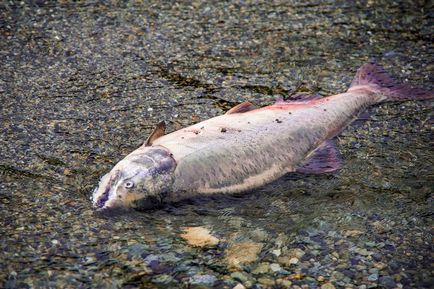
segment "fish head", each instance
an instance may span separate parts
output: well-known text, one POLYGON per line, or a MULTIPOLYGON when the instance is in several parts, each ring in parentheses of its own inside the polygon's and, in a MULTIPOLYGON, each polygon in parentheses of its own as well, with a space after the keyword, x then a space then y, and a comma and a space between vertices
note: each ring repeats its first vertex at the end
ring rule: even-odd
POLYGON ((93 205, 96 209, 101 211, 111 209, 133 208, 138 210, 143 209, 149 209, 157 207, 163 202, 166 195, 170 192, 174 177, 174 171, 176 167, 176 162, 172 155, 166 148, 157 146, 147 146, 138 149, 127 156, 113 167, 111 171, 102 177, 97 188, 93 191, 93 205))

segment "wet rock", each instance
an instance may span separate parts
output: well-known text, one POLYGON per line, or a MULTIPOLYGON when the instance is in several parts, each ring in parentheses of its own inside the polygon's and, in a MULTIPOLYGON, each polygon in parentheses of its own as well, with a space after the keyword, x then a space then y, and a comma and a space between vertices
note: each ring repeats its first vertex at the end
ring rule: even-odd
POLYGON ((257 258, 262 248, 262 244, 249 241, 239 243, 235 244, 228 248, 225 252, 225 261, 229 267, 235 268, 239 268, 242 264, 246 264, 254 262, 257 258))
POLYGON ((364 256, 372 255, 373 253, 364 248, 356 248, 354 251, 358 254, 364 256))
POLYGON ((137 244, 130 245, 127 249, 128 253, 130 257, 136 257, 134 258, 143 257, 144 252, 145 253, 147 253, 148 246, 144 245, 145 244, 135 243, 137 244))
POLYGON ((269 286, 273 286, 275 283, 275 281, 271 278, 265 277, 261 277, 257 279, 258 283, 267 287, 269 286))
POLYGON ((359 230, 348 230, 344 232, 344 235, 348 237, 357 237, 365 233, 359 230))
POLYGON ((290 288, 292 284, 293 283, 289 280, 285 279, 282 279, 280 278, 276 280, 276 285, 280 287, 286 288, 290 288))
POLYGON ((396 283, 393 277, 387 276, 381 276, 379 279, 379 284, 383 286, 388 289, 397 287, 396 286, 396 283))
POLYGON ((190 284, 194 285, 198 285, 213 286, 214 284, 217 280, 217 278, 213 275, 205 274, 207 275, 195 275, 191 277, 190 278, 189 280, 190 284))
POLYGON ((374 253, 372 256, 372 257, 376 262, 377 260, 377 262, 382 260, 382 255, 379 253, 374 253))
POLYGON ((282 269, 279 264, 275 263, 271 263, 273 264, 270 264, 270 268, 272 272, 277 272, 281 270, 282 270, 282 269))
POLYGON ((377 281, 379 276, 378 277, 378 273, 373 273, 369 275, 367 279, 369 280, 367 281, 377 281))
POLYGON ((187 227, 189 228, 184 228, 184 233, 180 235, 181 237, 182 238, 186 240, 188 244, 192 246, 203 247, 211 247, 215 246, 219 243, 219 239, 210 234, 210 232, 208 229, 201 227, 187 227))
POLYGON ((271 265, 267 262, 260 262, 252 272, 252 274, 258 275, 259 274, 264 274, 268 272, 269 272, 270 266, 271 265))
POLYGON ((233 289, 246 289, 246 288, 243 284, 239 283, 232 288, 233 289))
POLYGON ((160 274, 162 275, 157 275, 152 278, 152 282, 159 284, 168 284, 172 282, 174 278, 169 275, 165 274, 160 274))
POLYGON ((322 285, 321 284, 321 289, 335 289, 335 286, 331 283, 326 283, 322 285))
POLYGON ((234 279, 242 283, 246 282, 249 279, 247 275, 241 272, 232 272, 230 276, 234 279))
POLYGON ((294 248, 296 249, 291 249, 286 253, 282 256, 278 257, 278 259, 279 263, 284 264, 284 265, 289 267, 290 266, 298 263, 300 258, 302 258, 305 254, 306 253, 302 250, 298 248, 294 248))

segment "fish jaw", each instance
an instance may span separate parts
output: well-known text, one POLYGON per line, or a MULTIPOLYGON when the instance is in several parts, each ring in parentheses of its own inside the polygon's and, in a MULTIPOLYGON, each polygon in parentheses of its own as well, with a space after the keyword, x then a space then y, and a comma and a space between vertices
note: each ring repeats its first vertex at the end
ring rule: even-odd
POLYGON ((157 206, 163 202, 165 197, 170 190, 173 182, 173 172, 176 167, 176 163, 167 149, 160 147, 155 147, 149 146, 140 148, 130 154, 114 166, 109 173, 102 177, 98 187, 93 194, 93 207, 98 211, 113 209, 126 209, 130 208, 139 209, 149 209, 157 206))

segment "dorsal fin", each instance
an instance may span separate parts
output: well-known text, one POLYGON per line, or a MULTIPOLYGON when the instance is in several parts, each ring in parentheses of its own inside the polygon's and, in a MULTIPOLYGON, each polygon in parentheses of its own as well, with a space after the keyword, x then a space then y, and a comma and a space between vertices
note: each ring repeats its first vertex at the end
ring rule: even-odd
POLYGON ((235 106, 225 113, 226 114, 242 113, 250 111, 256 109, 256 108, 252 103, 248 102, 244 102, 235 106))
POLYGON ((158 123, 154 130, 151 133, 143 145, 144 146, 151 146, 154 141, 165 134, 165 132, 166 126, 164 121, 160 121, 162 122, 158 123))

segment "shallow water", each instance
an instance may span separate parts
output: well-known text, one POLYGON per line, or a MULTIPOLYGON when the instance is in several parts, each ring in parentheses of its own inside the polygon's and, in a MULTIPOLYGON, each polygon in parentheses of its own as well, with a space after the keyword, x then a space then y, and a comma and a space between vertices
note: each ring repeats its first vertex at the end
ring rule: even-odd
POLYGON ((109 288, 131 287, 154 288, 201 287, 232 288, 239 283, 251 288, 320 287, 329 281, 336 287, 430 288, 430 263, 434 157, 432 151, 433 127, 433 101, 381 105, 371 109, 369 120, 351 125, 338 139, 345 165, 339 172, 320 176, 292 174, 264 187, 245 194, 192 199, 148 212, 136 212, 115 216, 101 216, 93 212, 89 197, 99 178, 128 153, 141 145, 156 123, 165 119, 170 131, 223 113, 232 106, 247 100, 257 105, 271 104, 278 97, 288 97, 301 93, 328 95, 345 91, 358 67, 373 57, 401 81, 432 89, 433 63, 432 6, 423 3, 379 3, 372 1, 339 1, 224 2, 173 4, 169 1, 120 3, 102 2, 44 4, 37 1, 30 4, 1 4, 1 22, 0 121, 0 221, 0 288, 90 287, 109 288), (184 227, 206 227, 221 241, 215 248, 193 248, 180 237, 184 227), (248 241, 262 246, 254 261, 235 268, 226 259, 230 247, 248 241), (281 258, 297 247, 305 253, 298 263, 289 265, 281 258))

